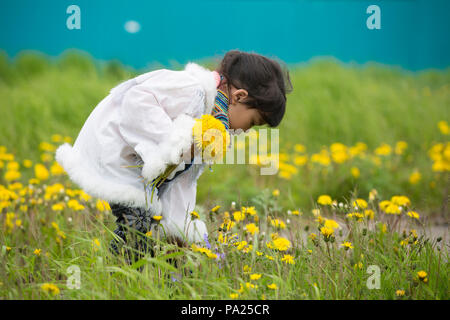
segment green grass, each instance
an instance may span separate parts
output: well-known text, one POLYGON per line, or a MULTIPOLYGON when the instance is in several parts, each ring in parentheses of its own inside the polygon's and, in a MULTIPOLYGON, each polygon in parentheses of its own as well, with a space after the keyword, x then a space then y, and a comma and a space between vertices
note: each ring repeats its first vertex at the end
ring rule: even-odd
MULTIPOLYGON (((442 242, 419 235, 417 242, 403 246, 399 243, 404 237, 398 223, 398 219, 407 223, 406 234, 412 227, 421 232, 423 227, 420 222, 408 221, 406 216, 389 216, 377 210, 377 199, 368 206, 376 211, 374 220, 348 221, 338 218, 341 230, 336 230, 334 241, 326 242, 317 229, 317 223, 308 217, 284 215, 277 198, 266 191, 254 200, 262 205, 263 210, 258 211, 260 232, 252 236, 244 232, 244 226, 255 219, 248 213, 244 222, 239 222, 224 235, 238 234, 240 241, 247 241, 247 245, 240 250, 236 243, 224 244, 218 241, 218 231, 225 209, 233 212, 232 208, 223 208, 210 219, 209 215, 201 217, 207 221, 212 252, 225 253, 224 259, 219 261, 187 248, 180 248, 159 240, 163 230, 152 235, 156 248, 156 254, 153 258, 148 254, 131 265, 127 264, 123 256, 112 256, 108 250, 108 243, 112 239, 113 219, 109 211, 100 212, 95 207, 94 200, 84 203, 87 209, 77 212, 68 209, 55 213, 45 204, 30 206, 26 214, 18 211, 16 219, 23 218, 23 225, 1 233, 0 240, 3 246, 0 258, 0 297, 7 299, 42 299, 53 298, 76 299, 229 299, 231 294, 238 294, 240 299, 448 299, 448 250, 442 242), (273 232, 290 239, 292 245, 287 252, 266 248, 273 232), (67 281, 73 276, 67 269, 74 264, 80 269, 80 289, 70 289, 67 281), (367 284, 371 275, 369 267, 374 265, 380 270, 379 289, 370 289, 367 284), (266 221, 266 216, 276 217, 286 221, 286 228, 278 230, 266 221), (40 289, 43 283, 51 283, 59 287, 60 293, 54 296, 40 289), (52 222, 56 222, 66 236, 60 243, 56 243, 57 231, 52 222), (427 284, 417 280, 417 271, 427 271, 427 284), (285 253, 294 256, 295 264, 287 264, 281 260, 285 253), (340 245, 345 241, 350 241, 354 248, 347 251, 340 245), (250 274, 262 274, 259 280, 250 280, 250 274), (396 290, 405 290, 405 295, 401 298, 396 296, 396 290), (305 236, 315 232, 317 239, 313 241, 305 236), (277 290, 268 289, 268 285, 275 283, 277 290), (248 282, 258 287, 245 289, 248 282), (39 256, 33 253, 36 248, 42 250, 39 256), (387 227, 386 233, 381 230, 384 222, 387 227), (97 237, 99 246, 93 243, 97 237), (273 260, 268 259, 266 255, 273 256, 273 260), (245 265, 252 269, 246 272, 245 265), (244 290, 239 292, 242 283, 244 290)), ((342 217, 347 210, 334 210, 321 205, 322 215, 342 217)))
MULTIPOLYGON (((280 126, 280 151, 289 157, 282 163, 291 164, 300 152, 294 151, 294 144, 304 144, 309 161, 306 166, 296 165, 298 172, 288 179, 277 176, 260 176, 258 165, 213 165, 213 172, 205 171, 198 181, 197 210, 208 223, 211 245, 227 255, 222 264, 190 249, 175 247, 162 241, 157 257, 146 256, 132 266, 107 251, 115 220, 109 211, 100 212, 95 205, 95 199, 81 202, 86 208, 78 212, 66 207, 61 213, 51 210, 53 204, 66 201, 68 188, 77 188, 64 176, 52 176, 37 187, 34 195, 20 195, 15 201, 2 193, 0 209, 0 297, 6 299, 40 299, 53 297, 42 290, 41 285, 46 282, 56 284, 61 291, 55 298, 109 299, 227 299, 248 281, 259 286, 238 294, 241 299, 396 299, 395 290, 406 290, 403 299, 448 299, 448 242, 431 237, 428 228, 432 218, 449 218, 445 205, 449 181, 448 171, 435 171, 427 150, 439 143, 448 144, 448 136, 441 133, 436 124, 440 121, 450 122, 448 106, 450 102, 450 69, 413 72, 377 64, 355 65, 341 63, 332 59, 318 59, 309 63, 289 66, 294 90, 288 97, 287 113, 280 126), (375 212, 375 219, 352 223, 344 218, 351 208, 340 210, 325 206, 320 207, 322 216, 338 220, 342 228, 335 231, 335 243, 323 241, 311 212, 319 195, 328 194, 339 202, 348 203, 357 197, 367 199, 371 189, 377 189, 379 197, 368 204, 375 212), (225 210, 232 214, 242 206, 255 206, 258 213, 260 233, 253 237, 243 231, 244 225, 253 221, 251 216, 230 231, 254 246, 247 253, 216 241, 225 210), (310 161, 311 156, 338 141, 349 147, 363 141, 368 148, 363 157, 357 157, 340 164, 333 162, 325 166, 310 161), (267 220, 269 216, 291 221, 279 234, 290 239, 292 246, 287 253, 295 257, 295 265, 290 265, 280 261, 285 253, 267 248, 271 233, 277 232, 267 220), (387 215, 379 209, 378 202, 399 194, 408 196, 413 204, 408 208, 420 213, 420 220, 416 221, 403 214, 398 216, 387 215), (381 156, 379 167, 371 160, 378 146, 386 142, 394 148, 397 141, 406 141, 408 146, 404 153, 381 156), (66 283, 69 276, 67 267, 78 265, 81 272, 81 290, 70 290, 66 283), (378 265, 381 271, 380 289, 367 289, 369 265, 378 265), (61 182, 66 192, 41 202, 46 186, 61 182), (400 244, 411 228, 418 229, 418 243, 404 246, 400 244), (262 277, 251 281, 243 269, 246 264, 262 277), (416 185, 409 182, 410 174, 417 169, 422 177, 416 185), (217 204, 222 206, 220 214, 209 220, 209 210, 217 204), (428 283, 415 280, 419 270, 427 271, 428 283), (346 251, 339 245, 344 241, 351 241, 355 249, 346 251), (358 167, 361 173, 357 179, 350 174, 350 167, 358 167), (66 238, 59 237, 51 222, 56 222, 66 238), (304 213, 300 217, 288 215, 287 211, 297 209, 304 213), (307 238, 313 232, 319 236, 317 242, 307 238), (273 189, 280 189, 280 197, 270 195, 273 189), (171 272, 184 275, 174 282, 171 272), (175 268, 169 259, 176 260, 183 267, 175 268), (266 286, 274 282, 279 289, 273 291, 266 286), (93 239, 98 239, 101 247, 93 248, 93 239), (9 228, 7 212, 14 214, 9 228), (39 257, 32 252, 36 249, 43 249, 39 257), (236 201, 236 208, 230 208, 231 201, 236 201), (387 232, 380 231, 384 222, 387 232), (266 254, 275 257, 272 262, 266 254)), ((75 138, 92 109, 105 97, 113 86, 142 72, 123 66, 117 62, 96 62, 83 53, 70 52, 57 59, 51 59, 39 53, 28 51, 11 60, 4 54, 0 54, 0 96, 3 111, 0 120, 0 143, 21 164, 19 181, 25 185, 34 175, 33 168, 23 168, 23 159, 41 162, 42 151, 38 147, 42 141, 50 142, 53 133, 75 138)), ((12 182, 5 180, 7 160, 0 169, 0 185, 13 189, 12 182)), ((173 68, 183 68, 175 62, 173 68)), ((49 168, 52 162, 42 162, 49 168)), ((204 65, 213 67, 207 60, 204 65)))

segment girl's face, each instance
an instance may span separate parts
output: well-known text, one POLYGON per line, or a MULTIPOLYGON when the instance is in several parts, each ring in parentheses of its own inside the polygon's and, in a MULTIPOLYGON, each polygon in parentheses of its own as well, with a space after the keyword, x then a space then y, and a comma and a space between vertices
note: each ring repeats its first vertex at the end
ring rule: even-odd
MULTIPOLYGON (((248 92, 244 89, 238 89, 231 85, 231 97, 229 97, 228 113, 229 119, 229 123, 230 129, 241 129, 245 131, 254 126, 255 125, 261 125, 266 124, 260 112, 255 108, 251 108, 246 104, 241 102, 248 96, 248 92)), ((220 87, 224 92, 228 92, 226 85, 220 87)))

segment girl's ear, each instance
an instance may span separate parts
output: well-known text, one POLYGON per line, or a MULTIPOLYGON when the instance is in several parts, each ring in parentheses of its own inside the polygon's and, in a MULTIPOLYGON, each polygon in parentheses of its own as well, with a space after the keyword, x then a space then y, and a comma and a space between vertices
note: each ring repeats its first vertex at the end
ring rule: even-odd
POLYGON ((247 90, 243 89, 238 89, 232 94, 235 96, 235 100, 238 102, 242 102, 248 95, 248 94, 247 90))

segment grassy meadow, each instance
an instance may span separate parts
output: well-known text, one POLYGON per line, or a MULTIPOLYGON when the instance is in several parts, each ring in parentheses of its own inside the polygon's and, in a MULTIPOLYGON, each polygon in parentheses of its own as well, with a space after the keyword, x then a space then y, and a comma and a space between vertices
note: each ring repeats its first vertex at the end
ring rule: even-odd
MULTIPOLYGON (((0 96, 3 113, 0 119, 0 299, 448 299, 448 201, 450 169, 450 69, 413 72, 396 67, 376 64, 344 64, 331 58, 316 59, 304 64, 289 66, 294 90, 289 96, 286 114, 279 128, 279 172, 275 175, 263 176, 259 173, 265 159, 248 154, 257 164, 217 164, 206 170, 198 181, 196 214, 208 224, 209 236, 206 244, 181 248, 165 242, 161 226, 153 234, 140 235, 155 245, 156 256, 146 255, 129 265, 124 256, 113 256, 108 249, 115 223, 108 204, 85 193, 69 180, 64 171, 54 160, 54 150, 64 142, 72 143, 91 111, 115 85, 140 73, 162 67, 156 63, 143 70, 134 70, 115 61, 107 62, 96 61, 82 52, 69 51, 57 58, 50 58, 37 52, 23 52, 13 59, 0 52, 0 96)), ((258 137, 257 126, 246 142, 258 137)), ((247 148, 246 143, 236 143, 235 149, 247 148)), ((203 61, 202 65, 213 68, 213 61, 203 61)), ((171 68, 180 70, 182 66, 175 62, 171 68)))

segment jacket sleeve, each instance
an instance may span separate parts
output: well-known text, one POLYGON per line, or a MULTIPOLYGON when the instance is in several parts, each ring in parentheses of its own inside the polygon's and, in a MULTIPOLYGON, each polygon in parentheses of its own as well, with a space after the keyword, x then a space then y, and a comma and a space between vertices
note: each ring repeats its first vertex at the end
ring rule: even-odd
POLYGON ((164 89, 149 87, 145 82, 131 87, 125 94, 119 107, 120 112, 119 131, 124 139, 136 152, 143 160, 142 176, 150 181, 163 173, 167 165, 179 163, 182 155, 190 149, 192 142, 192 129, 195 119, 182 111, 187 111, 186 107, 192 103, 190 94, 193 90, 185 90, 177 95, 176 92, 163 92, 164 89), (160 99, 164 99, 165 106, 160 105, 160 99), (169 116, 169 112, 173 115, 174 119, 169 116))

